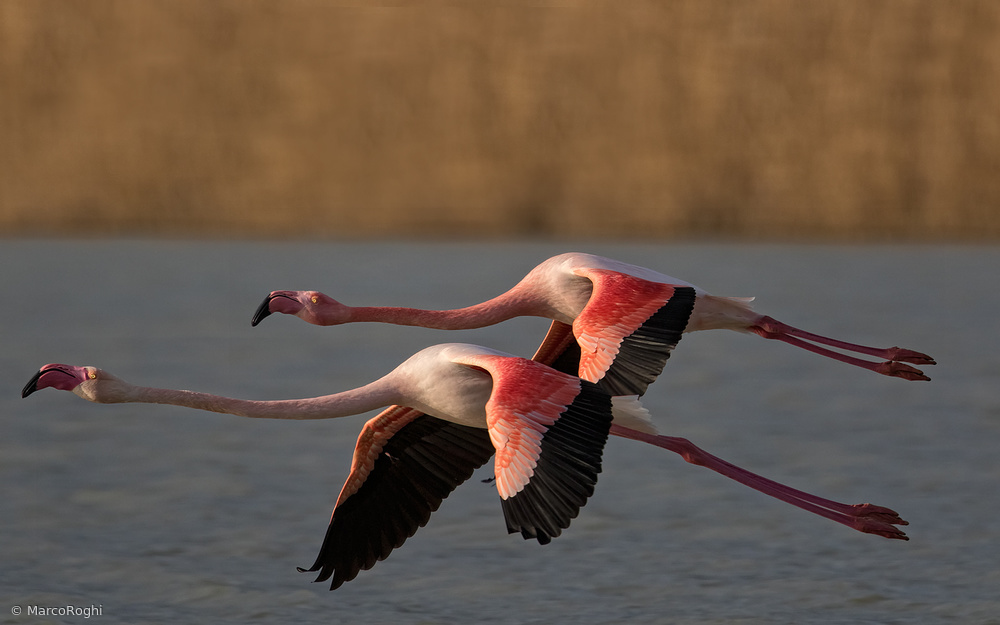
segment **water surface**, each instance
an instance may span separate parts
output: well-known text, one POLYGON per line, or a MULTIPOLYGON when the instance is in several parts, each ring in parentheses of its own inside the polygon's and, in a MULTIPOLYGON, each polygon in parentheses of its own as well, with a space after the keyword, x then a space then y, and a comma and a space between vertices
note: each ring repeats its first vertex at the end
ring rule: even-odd
MULTIPOLYGON (((11 240, 1 243, 3 435, 0 439, 0 620, 38 624, 46 619, 11 612, 13 606, 101 606, 100 623, 220 622, 377 623, 1000 623, 999 362, 1000 250, 986 246, 611 245, 538 243, 311 243, 11 240), (50 362, 97 365, 137 383, 264 399, 320 395, 357 386, 383 374, 414 351, 433 343, 462 339, 530 356, 548 325, 540 319, 517 320, 492 328, 454 333, 373 324, 322 329, 279 315, 252 329, 248 321, 270 289, 319 289, 347 303, 445 308, 479 302, 509 287, 537 262, 566 249, 582 249, 649 266, 725 295, 756 295, 758 309, 786 322, 846 340, 919 349, 938 358, 930 383, 910 383, 876 375, 758 337, 721 332, 688 335, 644 401, 665 433, 687 437, 716 455, 793 486, 841 501, 887 504, 909 521, 909 543, 864 535, 756 493, 659 449, 620 439, 610 440, 597 492, 563 536, 544 547, 506 534, 494 487, 475 479, 462 486, 403 548, 334 593, 294 570, 313 561, 364 417, 312 423, 250 420, 163 406, 89 404, 71 395, 47 390, 22 401, 18 391, 40 365, 50 362)), ((57 617, 54 622, 82 622, 83 617, 57 617)))

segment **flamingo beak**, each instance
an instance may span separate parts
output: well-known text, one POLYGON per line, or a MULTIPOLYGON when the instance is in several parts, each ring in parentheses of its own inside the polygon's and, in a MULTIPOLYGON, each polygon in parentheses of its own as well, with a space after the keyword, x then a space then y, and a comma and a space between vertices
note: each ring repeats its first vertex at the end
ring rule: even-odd
MULTIPOLYGON (((271 308, 271 302, 279 298, 283 298, 288 300, 293 303, 293 307, 302 308, 301 303, 287 292, 275 291, 268 295, 260 305, 256 311, 252 319, 251 326, 255 327, 265 318, 274 312, 271 308)), ((285 310, 280 310, 277 312, 289 312, 288 306, 284 306, 285 310)))
POLYGON ((41 389, 51 387, 61 390, 72 390, 87 378, 83 367, 70 367, 65 365, 51 364, 42 367, 28 382, 22 390, 22 399, 41 389), (43 376, 50 376, 44 380, 43 376))

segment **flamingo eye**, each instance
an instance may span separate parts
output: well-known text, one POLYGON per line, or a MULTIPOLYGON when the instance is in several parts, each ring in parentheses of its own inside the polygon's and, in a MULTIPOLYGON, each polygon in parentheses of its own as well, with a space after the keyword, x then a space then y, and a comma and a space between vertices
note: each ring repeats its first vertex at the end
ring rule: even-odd
POLYGON ((312 304, 313 303, 315 304, 318 303, 318 297, 314 295, 314 296, 311 297, 312 304))
POLYGON ((92 379, 96 379, 96 372, 94 371, 89 371, 88 374, 89 379, 94 380, 92 379))

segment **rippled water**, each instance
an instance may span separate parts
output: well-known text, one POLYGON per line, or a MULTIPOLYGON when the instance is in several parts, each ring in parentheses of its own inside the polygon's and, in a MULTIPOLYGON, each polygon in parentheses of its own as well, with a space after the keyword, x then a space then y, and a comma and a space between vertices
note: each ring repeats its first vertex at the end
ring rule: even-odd
MULTIPOLYGON (((1000 623, 1000 398, 997 312, 1000 308, 1000 250, 988 246, 607 245, 551 243, 311 243, 9 240, 1 242, 3 434, 0 438, 0 621, 45 623, 35 615, 12 616, 14 606, 100 606, 95 623, 223 622, 384 623, 1000 623), (334 593, 294 569, 314 559, 364 417, 312 423, 249 420, 164 406, 90 404, 63 392, 45 391, 22 401, 19 388, 47 361, 97 365, 137 383, 202 390, 252 399, 324 395, 368 382, 427 344, 462 339, 530 356, 548 324, 540 319, 516 320, 494 328, 456 333, 373 325, 321 329, 278 315, 251 329, 248 320, 271 289, 316 288, 348 303, 450 308, 480 301, 507 288, 539 261, 565 249, 583 249, 652 267, 725 295, 756 295, 758 309, 800 327, 853 341, 916 348, 938 358, 929 384, 880 377, 782 344, 728 332, 688 334, 645 401, 665 433, 687 437, 716 455, 793 486, 848 503, 868 501, 892 507, 910 522, 908 543, 863 535, 759 494, 661 450, 621 439, 610 440, 597 492, 565 535, 543 547, 506 534, 494 487, 473 480, 462 486, 401 550, 334 593)), ((48 622, 86 622, 82 615, 48 618, 48 622)))

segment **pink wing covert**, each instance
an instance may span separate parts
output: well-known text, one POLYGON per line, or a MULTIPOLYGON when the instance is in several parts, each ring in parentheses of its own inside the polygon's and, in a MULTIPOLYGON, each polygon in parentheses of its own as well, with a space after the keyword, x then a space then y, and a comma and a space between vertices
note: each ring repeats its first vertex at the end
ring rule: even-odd
POLYGON ((575 273, 591 280, 594 288, 589 302, 573 323, 573 331, 580 349, 579 377, 592 382, 599 382, 612 395, 641 395, 661 371, 673 348, 679 340, 689 320, 697 294, 692 287, 653 282, 615 271, 580 267, 575 273), (614 376, 608 375, 614 366, 614 376))
POLYGON ((497 487, 501 498, 506 499, 519 493, 532 477, 540 455, 542 438, 551 425, 555 423, 580 392, 579 380, 528 360, 514 359, 495 359, 502 373, 494 376, 494 388, 490 399, 486 406, 489 432, 496 450, 495 469, 497 487))
POLYGON ((482 356, 469 363, 490 371, 494 383, 491 397, 486 406, 488 429, 496 450, 495 471, 497 486, 509 533, 520 532, 525 539, 534 538, 544 545, 567 527, 593 492, 601 466, 602 453, 609 434, 612 418, 610 396, 597 385, 557 371, 539 363, 523 359, 482 356))

